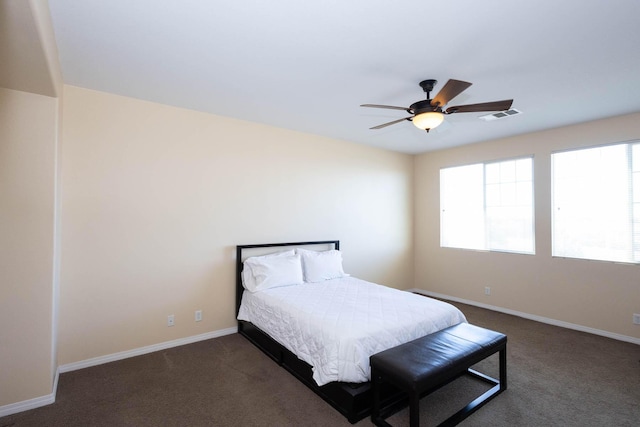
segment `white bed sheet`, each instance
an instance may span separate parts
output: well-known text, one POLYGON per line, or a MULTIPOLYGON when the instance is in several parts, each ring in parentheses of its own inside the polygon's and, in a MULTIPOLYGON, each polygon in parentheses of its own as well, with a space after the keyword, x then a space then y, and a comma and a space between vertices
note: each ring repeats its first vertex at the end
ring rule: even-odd
POLYGON ((456 324, 467 321, 464 314, 452 305, 441 301, 375 284, 351 276, 322 282, 274 288, 254 293, 244 292, 238 318, 252 323, 313 367, 313 379, 320 385, 335 381, 359 383, 370 380, 369 357, 373 354, 456 324))

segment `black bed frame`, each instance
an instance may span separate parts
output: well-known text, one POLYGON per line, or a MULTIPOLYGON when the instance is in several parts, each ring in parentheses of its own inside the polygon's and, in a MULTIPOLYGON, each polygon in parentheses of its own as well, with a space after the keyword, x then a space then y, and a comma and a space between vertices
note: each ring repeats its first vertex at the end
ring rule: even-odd
MULTIPOLYGON (((333 382, 319 387, 312 377, 312 369, 310 365, 300 359, 294 354, 251 323, 238 320, 238 332, 298 379, 347 418, 350 423, 355 423, 371 414, 372 404, 372 390, 370 382, 353 384, 355 383, 333 382)), ((240 245, 236 247, 236 318, 238 313, 244 289, 242 283, 241 274, 243 266, 243 251, 251 249, 262 249, 294 246, 294 247, 323 245, 327 247, 333 246, 338 251, 340 247, 340 240, 329 240, 325 241, 295 242, 264 244, 240 245)), ((402 393, 389 385, 381 391, 381 402, 385 405, 397 405, 404 399, 402 393)))

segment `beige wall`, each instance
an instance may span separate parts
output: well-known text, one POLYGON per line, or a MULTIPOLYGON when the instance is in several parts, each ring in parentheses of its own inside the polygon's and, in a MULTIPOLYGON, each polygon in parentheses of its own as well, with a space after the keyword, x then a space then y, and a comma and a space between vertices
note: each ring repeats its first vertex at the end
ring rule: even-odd
POLYGON ((640 272, 637 266, 594 261, 551 258, 551 208, 550 155, 553 151, 571 148, 640 139, 640 113, 626 116, 603 120, 495 141, 424 154, 416 157, 415 170, 415 275, 416 287, 436 293, 564 322, 628 337, 640 338, 640 327, 632 324, 632 313, 640 313, 640 272), (439 170, 443 167, 514 157, 524 155, 534 155, 536 255, 522 255, 439 248, 439 170), (491 286, 491 296, 484 296, 484 286, 491 286))
POLYGON ((234 245, 241 244, 327 239, 341 239, 346 272, 402 289, 412 287, 412 203, 413 157, 354 144, 73 87, 65 86, 63 109, 62 236, 59 359, 61 365, 234 326, 234 245), (203 309, 203 321, 195 323, 194 310, 203 309), (166 327, 168 314, 175 314, 176 326, 166 327))
POLYGON ((0 406, 37 397, 51 394, 54 376, 53 359, 53 275, 55 168, 58 99, 29 93, 0 88, 0 380, 0 406))

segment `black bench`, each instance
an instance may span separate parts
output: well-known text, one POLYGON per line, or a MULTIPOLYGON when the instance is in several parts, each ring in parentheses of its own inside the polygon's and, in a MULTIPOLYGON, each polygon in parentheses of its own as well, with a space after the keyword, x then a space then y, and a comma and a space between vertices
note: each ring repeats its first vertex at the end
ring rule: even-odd
POLYGON ((406 393, 409 399, 410 415, 410 427, 419 427, 419 399, 464 374, 469 374, 493 385, 493 387, 439 425, 444 426, 456 425, 507 388, 506 346, 507 340, 506 335, 465 323, 462 323, 445 329, 370 356, 371 374, 373 389, 373 402, 371 419, 374 424, 381 427, 391 427, 384 419, 399 409, 399 407, 381 408, 379 392, 382 382, 388 382, 406 393), (499 351, 499 381, 469 368, 475 364, 499 351))

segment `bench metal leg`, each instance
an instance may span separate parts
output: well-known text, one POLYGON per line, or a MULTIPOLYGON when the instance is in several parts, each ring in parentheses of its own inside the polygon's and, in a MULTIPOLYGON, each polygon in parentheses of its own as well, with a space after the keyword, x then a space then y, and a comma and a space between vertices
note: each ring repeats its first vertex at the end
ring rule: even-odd
POLYGON ((503 391, 507 389, 507 365, 506 344, 499 352, 499 370, 500 390, 503 391))
POLYGON ((382 380, 381 376, 377 374, 373 367, 371 371, 372 395, 372 404, 371 421, 375 426, 382 427, 393 427, 384 420, 382 413, 380 392, 382 385, 382 380))
POLYGON ((419 402, 420 398, 419 393, 411 393, 410 400, 410 427, 419 427, 420 422, 419 421, 419 402))
MULTIPOLYGON (((461 422, 503 391, 507 389, 507 366, 506 343, 499 351, 499 380, 469 368, 466 373, 472 376, 494 386, 468 404, 463 408, 442 422, 438 427, 443 427, 454 426, 461 422)), ((383 379, 372 367, 372 392, 373 396, 371 422, 378 427, 393 427, 383 419, 396 411, 390 411, 388 407, 383 411, 380 405, 380 399, 379 390, 383 379)), ((413 393, 405 390, 409 396, 409 405, 410 427, 419 427, 419 409, 420 393, 413 393)))
POLYGON ((507 375, 506 352, 506 345, 499 350, 499 381, 480 373, 472 369, 468 369, 468 373, 473 376, 494 385, 493 387, 475 399, 459 411, 440 424, 439 427, 455 426, 480 408, 507 388, 507 375))
POLYGON ((379 418, 380 414, 380 393, 381 379, 373 369, 371 371, 372 393, 372 415, 371 413, 372 420, 375 424, 375 419, 379 418))

